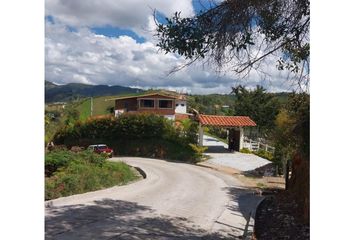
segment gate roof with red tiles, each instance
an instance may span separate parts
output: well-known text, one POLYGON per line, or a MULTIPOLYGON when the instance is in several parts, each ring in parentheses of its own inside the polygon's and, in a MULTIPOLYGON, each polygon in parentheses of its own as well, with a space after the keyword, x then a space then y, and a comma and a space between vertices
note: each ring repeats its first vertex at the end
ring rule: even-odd
POLYGON ((208 126, 231 127, 239 127, 252 126, 256 126, 256 124, 250 117, 246 116, 228 116, 208 115, 204 115, 200 114, 199 117, 199 123, 200 121, 201 125, 208 126))

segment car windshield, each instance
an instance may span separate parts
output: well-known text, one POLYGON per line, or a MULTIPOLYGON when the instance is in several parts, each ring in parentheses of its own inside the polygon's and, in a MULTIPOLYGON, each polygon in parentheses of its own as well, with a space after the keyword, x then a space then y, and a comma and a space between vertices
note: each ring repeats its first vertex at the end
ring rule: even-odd
POLYGON ((106 149, 108 147, 105 145, 102 145, 98 146, 98 149, 106 149))

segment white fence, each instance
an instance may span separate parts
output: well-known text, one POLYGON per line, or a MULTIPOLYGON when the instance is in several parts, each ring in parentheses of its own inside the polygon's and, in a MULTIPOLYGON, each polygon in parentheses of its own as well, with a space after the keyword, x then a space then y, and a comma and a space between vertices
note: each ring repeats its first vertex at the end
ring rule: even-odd
POLYGON ((260 141, 253 140, 246 137, 245 136, 243 143, 243 147, 248 149, 252 151, 264 150, 268 152, 270 152, 274 154, 275 148, 267 144, 265 144, 260 141))

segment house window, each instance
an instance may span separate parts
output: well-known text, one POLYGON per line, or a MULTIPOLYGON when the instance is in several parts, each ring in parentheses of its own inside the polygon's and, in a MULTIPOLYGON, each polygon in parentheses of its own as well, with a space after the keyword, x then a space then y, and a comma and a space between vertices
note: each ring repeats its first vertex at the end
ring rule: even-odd
POLYGON ((154 108, 154 100, 152 99, 141 99, 140 102, 140 107, 143 108, 154 108))
POLYGON ((181 106, 184 107, 186 105, 182 103, 181 106))
POLYGON ((176 106, 177 107, 180 105, 177 103, 176 106))
POLYGON ((167 109, 171 109, 172 107, 172 100, 159 100, 159 108, 167 109))

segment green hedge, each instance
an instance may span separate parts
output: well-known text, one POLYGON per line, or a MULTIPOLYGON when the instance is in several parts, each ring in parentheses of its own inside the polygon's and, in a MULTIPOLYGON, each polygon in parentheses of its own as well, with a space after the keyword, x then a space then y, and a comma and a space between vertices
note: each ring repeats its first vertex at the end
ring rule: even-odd
POLYGON ((271 161, 273 161, 274 156, 273 155, 272 153, 266 151, 261 149, 257 151, 252 151, 246 148, 244 148, 240 150, 241 153, 254 154, 260 157, 267 159, 271 161))
POLYGON ((68 147, 77 146, 87 147, 89 145, 102 143, 106 144, 114 150, 115 155, 126 156, 137 156, 186 161, 197 161, 200 155, 190 144, 194 146, 197 142, 197 124, 192 122, 176 128, 173 124, 173 122, 163 117, 151 114, 126 114, 116 118, 96 119, 83 122, 78 122, 72 127, 67 126, 59 130, 54 137, 55 144, 63 144, 68 147))
POLYGON ((76 153, 69 151, 60 150, 46 153, 45 163, 46 169, 45 190, 45 198, 46 200, 97 190, 126 183, 137 178, 134 172, 131 170, 129 166, 122 162, 107 162, 104 157, 93 152, 87 151, 76 153), (47 168, 55 169, 48 177, 47 173, 47 168))

